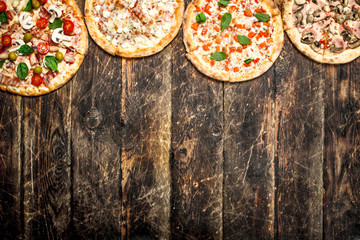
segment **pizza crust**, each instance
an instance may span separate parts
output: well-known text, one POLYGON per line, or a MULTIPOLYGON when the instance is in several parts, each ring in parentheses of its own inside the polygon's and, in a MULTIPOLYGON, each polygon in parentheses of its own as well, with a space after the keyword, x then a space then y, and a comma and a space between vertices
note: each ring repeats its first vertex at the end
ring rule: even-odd
POLYGON ((192 2, 190 3, 189 3, 187 8, 185 12, 184 23, 183 27, 184 33, 184 39, 183 39, 185 47, 187 52, 194 50, 195 47, 194 42, 193 36, 191 33, 191 26, 192 18, 193 20, 196 16, 195 13, 196 7, 192 2))
POLYGON ((294 24, 292 12, 293 7, 294 3, 294 0, 284 0, 283 3, 282 16, 283 20, 284 30, 295 28, 297 27, 294 24))
POLYGON ((112 44, 107 40, 105 35, 101 32, 91 13, 93 4, 95 0, 86 0, 85 5, 85 19, 90 35, 96 43, 100 46, 107 52, 111 54, 129 58, 142 57, 149 56, 159 52, 162 50, 175 38, 179 31, 182 21, 183 14, 184 10, 184 0, 177 0, 178 6, 175 11, 175 17, 176 23, 171 29, 168 35, 164 36, 156 45, 146 48, 137 48, 134 50, 129 50, 122 48, 117 47, 112 44))
POLYGON ((322 61, 323 63, 334 64, 343 64, 348 63, 354 60, 358 57, 360 56, 360 48, 356 48, 358 49, 348 49, 341 53, 336 54, 331 52, 327 50, 324 53, 322 61))
POLYGON ((230 78, 230 82, 241 82, 251 80, 260 76, 266 72, 270 69, 274 62, 269 59, 263 62, 262 63, 260 68, 257 68, 252 70, 248 73, 244 75, 240 76, 238 76, 235 74, 229 74, 230 78))
POLYGON ((210 68, 208 64, 203 62, 203 61, 200 57, 199 59, 199 55, 193 52, 190 52, 186 54, 186 56, 193 64, 199 71, 208 76, 215 79, 223 81, 229 81, 230 79, 230 75, 221 71, 216 71, 210 68))

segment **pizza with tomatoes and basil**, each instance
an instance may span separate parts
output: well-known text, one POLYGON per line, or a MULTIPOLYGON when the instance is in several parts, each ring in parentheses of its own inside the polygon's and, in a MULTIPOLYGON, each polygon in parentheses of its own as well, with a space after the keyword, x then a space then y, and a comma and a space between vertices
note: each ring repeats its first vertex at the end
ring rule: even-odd
POLYGON ((360 0, 286 0, 283 5, 283 17, 285 29, 289 37, 293 43, 302 53, 316 61, 323 63, 335 64, 346 63, 351 61, 360 56, 360 0))
POLYGON ((185 13, 184 26, 184 41, 187 52, 187 56, 197 69, 206 75, 219 80, 236 82, 249 80, 258 77, 269 69, 275 61, 279 55, 283 45, 283 30, 280 12, 271 0, 194 0, 188 7, 185 13))
POLYGON ((25 96, 35 96, 45 94, 58 88, 65 84, 77 72, 83 60, 88 48, 88 40, 86 28, 79 9, 74 0, 0 0, 0 31, 1 38, 0 61, 0 89, 25 96))
POLYGON ((178 32, 181 24, 184 8, 184 0, 86 0, 85 7, 85 19, 90 35, 98 45, 111 54, 126 57, 140 57, 152 55, 160 51, 171 42, 178 32))

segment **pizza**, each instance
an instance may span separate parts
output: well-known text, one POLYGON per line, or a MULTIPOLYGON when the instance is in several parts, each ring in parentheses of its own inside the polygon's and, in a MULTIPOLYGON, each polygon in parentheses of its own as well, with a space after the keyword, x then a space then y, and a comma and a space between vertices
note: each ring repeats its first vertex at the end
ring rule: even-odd
POLYGON ((86 0, 85 7, 85 19, 90 35, 98 45, 111 54, 126 57, 140 57, 152 55, 160 51, 171 42, 178 32, 181 24, 184 8, 184 4, 183 0, 86 0))
POLYGON ((283 19, 286 32, 293 43, 302 53, 316 61, 322 63, 337 64, 350 62, 360 55, 360 17, 359 19, 360 4, 359 0, 293 0, 286 0, 283 5, 283 19))
POLYGON ((206 75, 218 80, 235 82, 249 80, 258 77, 269 69, 280 54, 283 44, 283 30, 280 12, 271 0, 196 0, 189 4, 184 16, 184 41, 187 53, 186 55, 198 70, 206 75))
POLYGON ((35 96, 48 93, 60 87, 70 80, 79 68, 87 52, 88 46, 88 42, 87 31, 80 11, 74 0, 2 0, 0 3, 0 34, 1 38, 0 59, 0 89, 25 96, 35 96))

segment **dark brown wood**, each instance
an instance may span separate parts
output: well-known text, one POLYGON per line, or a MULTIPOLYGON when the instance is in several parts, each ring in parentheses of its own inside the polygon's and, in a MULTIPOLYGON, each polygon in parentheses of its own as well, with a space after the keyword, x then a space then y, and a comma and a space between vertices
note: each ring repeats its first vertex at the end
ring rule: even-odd
POLYGON ((69 237, 70 214, 70 172, 71 160, 69 151, 70 149, 70 122, 71 84, 61 89, 40 98, 28 98, 24 99, 24 111, 23 124, 24 132, 23 136, 24 148, 24 187, 25 239, 61 239, 69 237))
MULTIPOLYGON (((185 56, 181 31, 174 41, 163 51, 153 56, 137 59, 124 59, 107 54, 91 40, 88 55, 75 77, 64 87, 50 94, 36 98, 20 97, 4 92, 0 92, 0 239, 249 239, 360 239, 360 135, 360 103, 359 60, 340 66, 321 65, 305 57, 291 45, 287 37, 283 51, 274 66, 267 73, 255 80, 242 83, 230 84, 212 80, 197 71, 185 56)), ((85 1, 78 0, 79 5, 83 9, 85 1)))
POLYGON ((122 179, 121 183, 122 189, 122 239, 169 239, 170 229, 170 172, 169 163, 171 112, 171 57, 174 53, 172 47, 168 47, 156 56, 139 59, 123 59, 122 70, 122 97, 121 101, 122 107, 122 155, 121 165, 122 179))
POLYGON ((224 239, 272 239, 274 236, 274 209, 275 187, 274 153, 275 147, 274 97, 275 92, 274 83, 274 68, 272 68, 265 74, 256 80, 239 84, 225 84, 224 97, 224 110, 225 114, 224 121, 224 169, 225 173, 224 186, 224 239))
POLYGON ((90 41, 89 53, 77 75, 76 79, 72 80, 71 132, 72 176, 73 189, 72 206, 73 236, 76 239, 117 239, 120 233, 121 187, 120 165, 121 161, 121 75, 121 59, 111 56, 95 45, 94 41, 90 41))
POLYGON ((14 239, 21 238, 23 234, 23 204, 22 206, 23 190, 21 187, 21 182, 22 168, 21 161, 23 145, 22 145, 21 140, 22 102, 21 97, 6 93, 1 92, 0 101, 0 239, 14 239))
POLYGON ((171 60, 173 64, 172 78, 172 123, 171 132, 172 136, 171 147, 171 165, 172 187, 171 210, 171 239, 221 239, 223 235, 222 226, 222 218, 223 160, 223 83, 209 79, 196 70, 186 58, 181 36, 174 41, 175 51, 171 60))
POLYGON ((329 66, 325 74, 325 78, 329 80, 325 82, 325 129, 324 184, 325 192, 324 221, 325 239, 360 239, 360 133, 360 103, 359 98, 360 94, 359 69, 359 59, 350 64, 337 66, 329 66))
POLYGON ((324 108, 323 104, 324 74, 324 65, 316 63, 303 55, 291 45, 287 38, 281 57, 275 64, 276 95, 275 106, 276 153, 277 169, 277 193, 276 197, 277 233, 277 239, 322 239, 323 233, 322 213, 323 193, 323 182, 322 178, 323 168, 323 120, 324 108))

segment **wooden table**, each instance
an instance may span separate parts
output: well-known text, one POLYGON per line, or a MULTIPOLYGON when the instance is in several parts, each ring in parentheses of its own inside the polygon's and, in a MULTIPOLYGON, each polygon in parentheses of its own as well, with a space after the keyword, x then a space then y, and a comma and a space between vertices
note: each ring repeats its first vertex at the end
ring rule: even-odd
MULTIPOLYGON (((28 98, 0 92, 0 239, 251 239, 360 239, 360 59, 349 64, 334 66, 319 64, 305 57, 291 45, 287 37, 280 57, 269 71, 255 80, 236 84, 214 81, 199 73, 186 58, 181 32, 164 51, 154 56, 141 59, 124 59, 108 55, 91 40, 89 53, 76 76, 60 90, 42 97, 28 98)), ((79 0, 82 8, 85 3, 79 0)))

